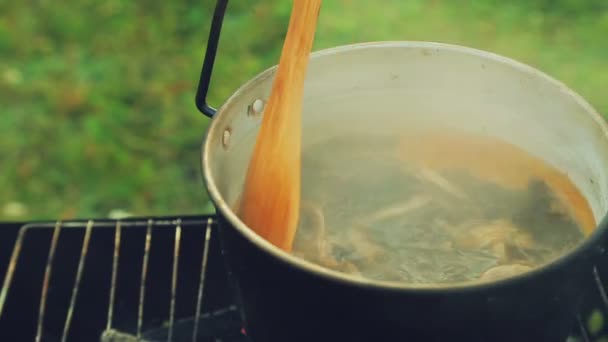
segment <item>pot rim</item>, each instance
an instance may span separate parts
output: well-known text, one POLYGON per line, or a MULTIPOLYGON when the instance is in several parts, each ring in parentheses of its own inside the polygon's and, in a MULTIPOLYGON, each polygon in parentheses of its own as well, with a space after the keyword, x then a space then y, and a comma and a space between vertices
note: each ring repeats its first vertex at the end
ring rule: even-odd
MULTIPOLYGON (((202 159, 202 171, 204 183, 218 214, 222 215, 241 235, 256 247, 283 263, 300 270, 344 285, 393 291, 440 292, 453 292, 482 290, 500 286, 513 285, 553 271, 565 264, 569 264, 590 251, 593 247, 602 242, 602 235, 608 227, 608 214, 604 215, 594 231, 569 252, 533 270, 514 276, 492 281, 475 280, 450 284, 410 284, 401 282, 376 280, 358 277, 326 268, 286 252, 268 242, 244 224, 225 201, 216 185, 215 177, 212 171, 210 154, 214 145, 212 141, 220 136, 225 112, 232 102, 259 82, 273 76, 277 66, 276 64, 255 76, 234 92, 218 110, 211 122, 203 140, 202 159)), ((606 139, 608 139, 608 125, 602 117, 584 98, 561 82, 545 73, 527 64, 490 52, 460 45, 436 42, 418 41, 372 41, 338 46, 313 52, 311 59, 359 49, 390 48, 413 48, 438 49, 457 52, 479 57, 508 65, 514 68, 532 75, 559 88, 566 96, 570 96, 597 124, 602 131, 606 139)))

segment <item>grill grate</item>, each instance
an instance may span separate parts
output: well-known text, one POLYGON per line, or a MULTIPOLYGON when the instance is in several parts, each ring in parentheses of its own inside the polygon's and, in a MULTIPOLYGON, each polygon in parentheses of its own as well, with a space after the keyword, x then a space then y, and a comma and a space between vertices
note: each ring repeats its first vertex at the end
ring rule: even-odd
POLYGON ((203 314, 206 276, 208 265, 210 245, 215 225, 211 217, 199 219, 102 221, 81 221, 32 223, 22 226, 17 236, 0 293, 0 322, 13 314, 22 314, 25 303, 18 303, 25 297, 22 288, 25 282, 31 288, 26 296, 33 298, 32 284, 40 283, 33 271, 40 268, 43 274, 38 296, 35 335, 30 337, 25 329, 18 340, 48 341, 82 341, 82 331, 75 332, 76 326, 81 327, 87 316, 99 316, 99 312, 106 310, 104 326, 97 333, 97 339, 103 342, 120 341, 149 341, 145 335, 147 315, 151 315, 150 327, 162 326, 166 331, 163 341, 200 341, 200 322, 214 315, 203 314), (133 310, 124 310, 117 322, 118 305, 124 306, 136 298, 137 303, 135 328, 123 323, 125 312, 133 314, 133 310), (176 339, 175 325, 178 317, 192 317, 191 336, 185 340, 182 331, 176 339), (58 313, 64 313, 63 323, 59 324, 58 313), (178 299, 183 300, 182 308, 178 311, 178 299), (132 289, 121 292, 121 285, 132 289), (39 253, 48 245, 48 253, 39 253), (132 291, 136 282, 137 294, 132 291), (162 309, 164 298, 166 309, 162 309), (195 309, 188 314, 188 308, 195 309), (140 273, 136 267, 139 262, 140 273))
MULTIPOLYGON (((120 221, 97 220, 29 223, 20 227, 12 240, 4 235, 7 229, 0 229, 0 274, 5 273, 0 294, 0 340, 51 342, 86 341, 117 342, 248 341, 241 333, 241 316, 232 301, 215 233, 216 227, 212 217, 136 219, 120 221)), ((588 295, 580 315, 576 316, 577 324, 568 342, 601 341, 608 335, 608 326, 602 324, 608 316, 608 296, 602 279, 608 278, 608 270, 598 266, 590 273, 588 295)))

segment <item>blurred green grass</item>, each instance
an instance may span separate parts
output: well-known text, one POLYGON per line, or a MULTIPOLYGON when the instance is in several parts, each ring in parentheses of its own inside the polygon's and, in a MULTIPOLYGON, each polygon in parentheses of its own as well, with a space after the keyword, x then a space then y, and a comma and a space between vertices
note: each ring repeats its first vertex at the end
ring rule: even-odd
MULTIPOLYGON (((199 170, 199 148, 209 120, 197 112, 193 102, 214 2, 182 0, 173 2, 154 0, 144 2, 75 0, 63 2, 25 0, 0 3, 0 137, 0 219, 42 219, 101 216, 118 209, 138 215, 166 215, 211 212, 199 170)), ((460 1, 424 0, 334 0, 324 2, 314 49, 372 40, 425 40, 461 44, 502 54, 532 65, 563 81, 586 98, 602 113, 608 114, 608 5, 605 0, 519 0, 508 2, 489 0, 460 1)), ((290 12, 290 2, 285 0, 260 0, 256 1, 232 1, 229 6, 211 86, 210 103, 218 106, 241 84, 277 61, 290 12)))

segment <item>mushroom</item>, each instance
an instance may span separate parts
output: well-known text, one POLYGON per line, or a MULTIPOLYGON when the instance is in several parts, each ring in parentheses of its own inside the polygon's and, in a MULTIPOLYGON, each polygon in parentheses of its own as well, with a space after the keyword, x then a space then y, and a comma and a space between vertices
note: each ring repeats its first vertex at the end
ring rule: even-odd
POLYGON ((479 279, 483 281, 494 281, 514 276, 532 270, 533 267, 519 264, 511 264, 509 265, 502 265, 493 267, 487 270, 481 275, 479 279))

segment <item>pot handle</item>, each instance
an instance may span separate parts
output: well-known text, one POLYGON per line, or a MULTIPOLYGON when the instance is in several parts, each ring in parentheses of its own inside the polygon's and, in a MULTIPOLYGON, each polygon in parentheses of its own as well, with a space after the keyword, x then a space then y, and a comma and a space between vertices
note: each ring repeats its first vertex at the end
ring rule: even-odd
POLYGON ((216 110, 207 103, 207 96, 213 68, 217 51, 220 34, 225 12, 228 4, 228 0, 218 0, 215 9, 209 35, 207 46, 202 68, 195 100, 197 108, 205 115, 211 118, 215 115, 216 110))

